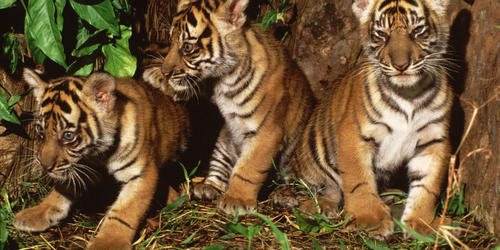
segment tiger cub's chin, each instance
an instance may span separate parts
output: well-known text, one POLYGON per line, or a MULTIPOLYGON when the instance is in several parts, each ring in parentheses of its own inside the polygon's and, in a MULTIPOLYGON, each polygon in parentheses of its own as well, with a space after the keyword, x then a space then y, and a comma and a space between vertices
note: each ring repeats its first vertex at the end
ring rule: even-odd
MULTIPOLYGON (((394 226, 389 208, 380 198, 379 193, 385 189, 395 171, 401 167, 407 170, 409 193, 401 221, 407 226, 421 234, 427 235, 432 232, 433 211, 446 175, 450 149, 448 134, 449 118, 453 95, 446 73, 446 60, 443 56, 447 44, 448 32, 445 15, 448 0, 435 1, 421 0, 354 0, 353 10, 360 22, 360 30, 366 61, 330 87, 326 98, 315 108, 300 142, 292 156, 287 170, 290 175, 303 180, 317 195, 319 200, 329 199, 327 210, 336 210, 334 204, 343 204, 346 216, 352 215, 351 228, 367 229, 372 237, 383 238, 391 235, 394 226)), ((295 206, 299 204, 296 197, 281 192, 273 197, 277 203, 295 206)))
POLYGON ((169 98, 146 83, 128 78, 115 78, 105 73, 95 73, 86 78, 68 76, 45 82, 33 71, 25 68, 24 79, 33 89, 39 108, 35 126, 38 137, 36 160, 56 181, 56 185, 45 199, 38 205, 18 212, 15 216, 13 225, 19 230, 31 232, 39 232, 57 224, 67 216, 73 203, 81 196, 88 186, 99 180, 99 172, 108 171, 121 185, 121 189, 116 200, 108 210, 96 236, 88 245, 88 249, 131 249, 131 242, 150 203, 157 184, 159 167, 168 160, 173 158, 185 148, 189 129, 188 116, 183 107, 175 103, 169 98))

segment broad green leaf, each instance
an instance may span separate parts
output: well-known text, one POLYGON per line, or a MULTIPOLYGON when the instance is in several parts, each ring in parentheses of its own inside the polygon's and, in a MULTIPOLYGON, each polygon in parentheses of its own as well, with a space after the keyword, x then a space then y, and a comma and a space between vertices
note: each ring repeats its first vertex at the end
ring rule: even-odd
POLYGON ((120 39, 116 40, 115 44, 107 44, 102 46, 102 51, 106 59, 104 65, 104 70, 116 77, 129 77, 133 76, 136 70, 136 66, 137 61, 136 57, 132 55, 129 49, 129 39, 132 35, 131 28, 121 25, 121 33, 122 35, 120 39))
POLYGON ((7 97, 1 90, 0 93, 0 120, 4 120, 9 122, 17 124, 21 124, 19 120, 12 110, 9 106, 9 102, 7 101, 7 97))
POLYGON ((93 4, 87 4, 82 0, 69 0, 72 7, 79 16, 93 26, 98 29, 108 30, 112 35, 117 36, 119 35, 119 30, 118 21, 115 16, 113 7, 110 0, 104 0, 97 3, 93 1, 93 4))
POLYGON ((17 0, 0 0, 0 9, 4 9, 9 7, 13 5, 12 4, 17 0))
POLYGON ((69 74, 81 76, 88 76, 93 71, 95 60, 96 62, 97 54, 95 53, 90 55, 89 55, 78 58, 77 60, 70 65, 67 71, 69 74))
MULTIPOLYGON (((86 56, 84 55, 89 55, 98 49, 102 44, 106 42, 107 39, 105 30, 100 30, 102 31, 97 31, 93 34, 86 36, 82 30, 81 38, 86 40, 83 43, 79 44, 80 40, 77 41, 78 47, 75 48, 72 52, 72 56, 79 57, 86 56)), ((78 39, 78 34, 77 37, 78 39)))
POLYGON ((25 18, 24 33, 26 42, 31 53, 31 55, 35 63, 41 64, 45 60, 46 56, 35 44, 35 40, 32 36, 28 30, 31 24, 31 19, 29 14, 27 11, 25 18))
POLYGON ((11 96, 8 102, 8 103, 9 108, 13 108, 11 107, 16 104, 21 98, 21 96, 19 95, 13 95, 15 96, 11 96))
POLYGON ((28 33, 30 34, 30 38, 36 47, 43 51, 44 54, 58 64, 66 68, 64 49, 62 43, 62 39, 61 32, 59 31, 55 21, 55 6, 53 0, 29 0, 28 5, 28 12, 31 19, 28 26, 28 33))
POLYGON ((66 0, 55 0, 56 14, 56 23, 59 31, 62 33, 64 20, 62 15, 64 8, 66 4, 66 0))

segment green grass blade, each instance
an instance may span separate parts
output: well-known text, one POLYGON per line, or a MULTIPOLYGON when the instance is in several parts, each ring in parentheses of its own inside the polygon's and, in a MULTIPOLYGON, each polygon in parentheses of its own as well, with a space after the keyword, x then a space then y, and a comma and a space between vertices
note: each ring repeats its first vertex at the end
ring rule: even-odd
POLYGON ((433 237, 428 236, 428 237, 423 236, 412 229, 408 227, 403 224, 398 220, 395 218, 393 218, 393 221, 407 232, 414 236, 416 239, 427 243, 434 243, 434 241, 433 237))
POLYGON ((269 225, 271 229, 276 236, 276 237, 280 244, 283 250, 289 250, 291 249, 287 238, 285 234, 279 230, 277 226, 267 217, 264 215, 257 212, 248 212, 243 214, 249 214, 254 215, 258 217, 269 225))

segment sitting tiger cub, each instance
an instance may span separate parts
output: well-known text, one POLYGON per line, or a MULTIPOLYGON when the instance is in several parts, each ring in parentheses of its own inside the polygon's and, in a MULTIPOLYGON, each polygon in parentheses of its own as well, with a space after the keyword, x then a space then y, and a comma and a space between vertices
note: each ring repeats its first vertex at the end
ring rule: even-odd
MULTIPOLYGON (((323 209, 332 210, 343 202, 346 215, 353 215, 354 225, 363 229, 371 229, 370 234, 375 237, 384 237, 393 233, 393 223, 389 208, 378 196, 393 173, 401 167, 406 168, 409 181, 409 194, 401 220, 407 226, 422 234, 433 232, 429 226, 433 220, 433 211, 446 175, 450 149, 448 136, 449 118, 453 95, 447 79, 445 54, 449 29, 446 23, 445 14, 448 0, 354 0, 353 10, 360 22, 360 29, 366 61, 330 88, 322 101, 314 110, 305 132, 290 161, 288 172, 292 176, 304 180, 318 195, 319 204, 323 209)), ((298 202, 295 196, 288 195, 290 190, 284 189, 275 193, 274 201, 285 206, 295 206, 298 202)))
POLYGON ((228 213, 235 213, 237 209, 241 211, 255 210, 257 202, 257 195, 271 167, 273 156, 282 164, 286 164, 304 128, 311 111, 314 101, 310 87, 305 77, 278 42, 258 25, 245 25, 247 17, 244 13, 249 0, 181 0, 172 24, 171 35, 171 47, 161 67, 151 68, 144 72, 144 79, 164 91, 173 93, 175 98, 186 99, 196 94, 199 89, 207 85, 213 87, 212 101, 216 104, 224 119, 225 123, 219 135, 213 152, 208 175, 204 183, 193 186, 192 190, 196 198, 213 199, 219 197, 218 207, 228 213))
POLYGON ((57 183, 50 193, 40 204, 17 213, 14 220, 14 226, 19 230, 31 232, 43 231, 59 222, 67 216, 74 201, 81 196, 81 191, 97 168, 105 168, 121 185, 121 190, 116 200, 108 210, 97 236, 88 244, 88 249, 131 249, 131 243, 141 220, 149 206, 157 184, 159 167, 184 149, 189 131, 188 115, 184 109, 160 92, 156 91, 146 83, 127 78, 115 78, 105 73, 94 73, 87 78, 63 77, 47 82, 43 81, 35 72, 25 68, 24 79, 34 90, 34 94, 39 105, 39 113, 36 123, 36 131, 39 137, 39 146, 37 161, 57 183))

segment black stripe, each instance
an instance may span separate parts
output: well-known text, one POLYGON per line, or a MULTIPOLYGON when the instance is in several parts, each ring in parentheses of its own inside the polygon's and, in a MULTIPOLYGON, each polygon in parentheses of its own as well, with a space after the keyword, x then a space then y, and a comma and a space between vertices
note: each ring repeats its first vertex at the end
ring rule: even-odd
POLYGON ((447 114, 444 115, 440 117, 430 121, 416 130, 418 132, 420 132, 427 128, 427 127, 431 125, 440 123, 446 120, 447 116, 447 114))
POLYGON ((253 185, 257 185, 255 183, 250 180, 245 178, 238 174, 234 174, 233 176, 238 178, 244 181, 253 185))
POLYGON ((380 11, 389 4, 397 0, 386 0, 379 6, 378 11, 380 11))
MULTIPOLYGON (((250 73, 249 79, 244 81, 239 87, 231 91, 226 92, 224 95, 228 98, 233 98, 247 88, 251 82, 253 78, 254 72, 255 74, 255 69, 252 69, 250 73)), ((249 75, 245 71, 245 75, 240 75, 236 81, 235 83, 239 83, 243 80, 241 79, 248 78, 245 76, 249 75)))
POLYGON ((416 7, 418 7, 418 3, 416 1, 412 0, 406 0, 404 1, 416 7))
POLYGON ((264 97, 260 99, 259 103, 249 112, 241 114, 235 113, 235 115, 243 119, 246 119, 251 117, 259 108, 262 104, 265 98, 266 98, 266 94, 264 97))
MULTIPOLYGON (((225 178, 226 181, 230 176, 230 173, 228 173, 224 171, 220 170, 220 167, 216 167, 215 165, 211 165, 209 176, 213 176, 215 172, 216 173, 217 173, 223 176, 220 176, 225 178)), ((228 166, 222 163, 222 165, 227 167, 228 166)), ((219 163, 221 163, 220 161, 219 163)))
POLYGON ((125 164, 123 166, 116 170, 112 172, 112 174, 116 174, 114 173, 124 170, 134 164, 138 159, 137 155, 136 158, 135 156, 132 160, 125 164))
POLYGON ((419 145, 416 146, 415 155, 419 154, 421 152, 427 148, 428 147, 435 144, 443 142, 447 139, 445 138, 437 138, 439 139, 435 139, 423 144, 419 145))
POLYGON ((135 229, 129 224, 123 220, 117 217, 113 216, 107 218, 110 220, 115 220, 119 222, 128 228, 135 231, 135 229))
POLYGON ((187 14, 187 19, 190 24, 194 27, 198 26, 197 25, 197 20, 192 12, 191 12, 187 14))
POLYGON ((429 193, 433 195, 437 198, 439 197, 439 194, 433 192, 428 189, 425 185, 421 184, 417 185, 410 185, 410 191, 413 188, 422 188, 428 192, 429 193))
MULTIPOLYGON (((382 85, 381 87, 379 81, 377 81, 378 89, 381 96, 381 99, 394 111, 403 115, 404 116, 406 121, 409 119, 408 114, 407 114, 399 107, 395 101, 382 90, 382 85)), ((384 80, 383 82, 385 82, 384 80)))
POLYGON ((359 183, 350 191, 351 195, 353 193, 359 188, 364 185, 366 185, 369 183, 365 182, 361 182, 363 183, 359 183))

